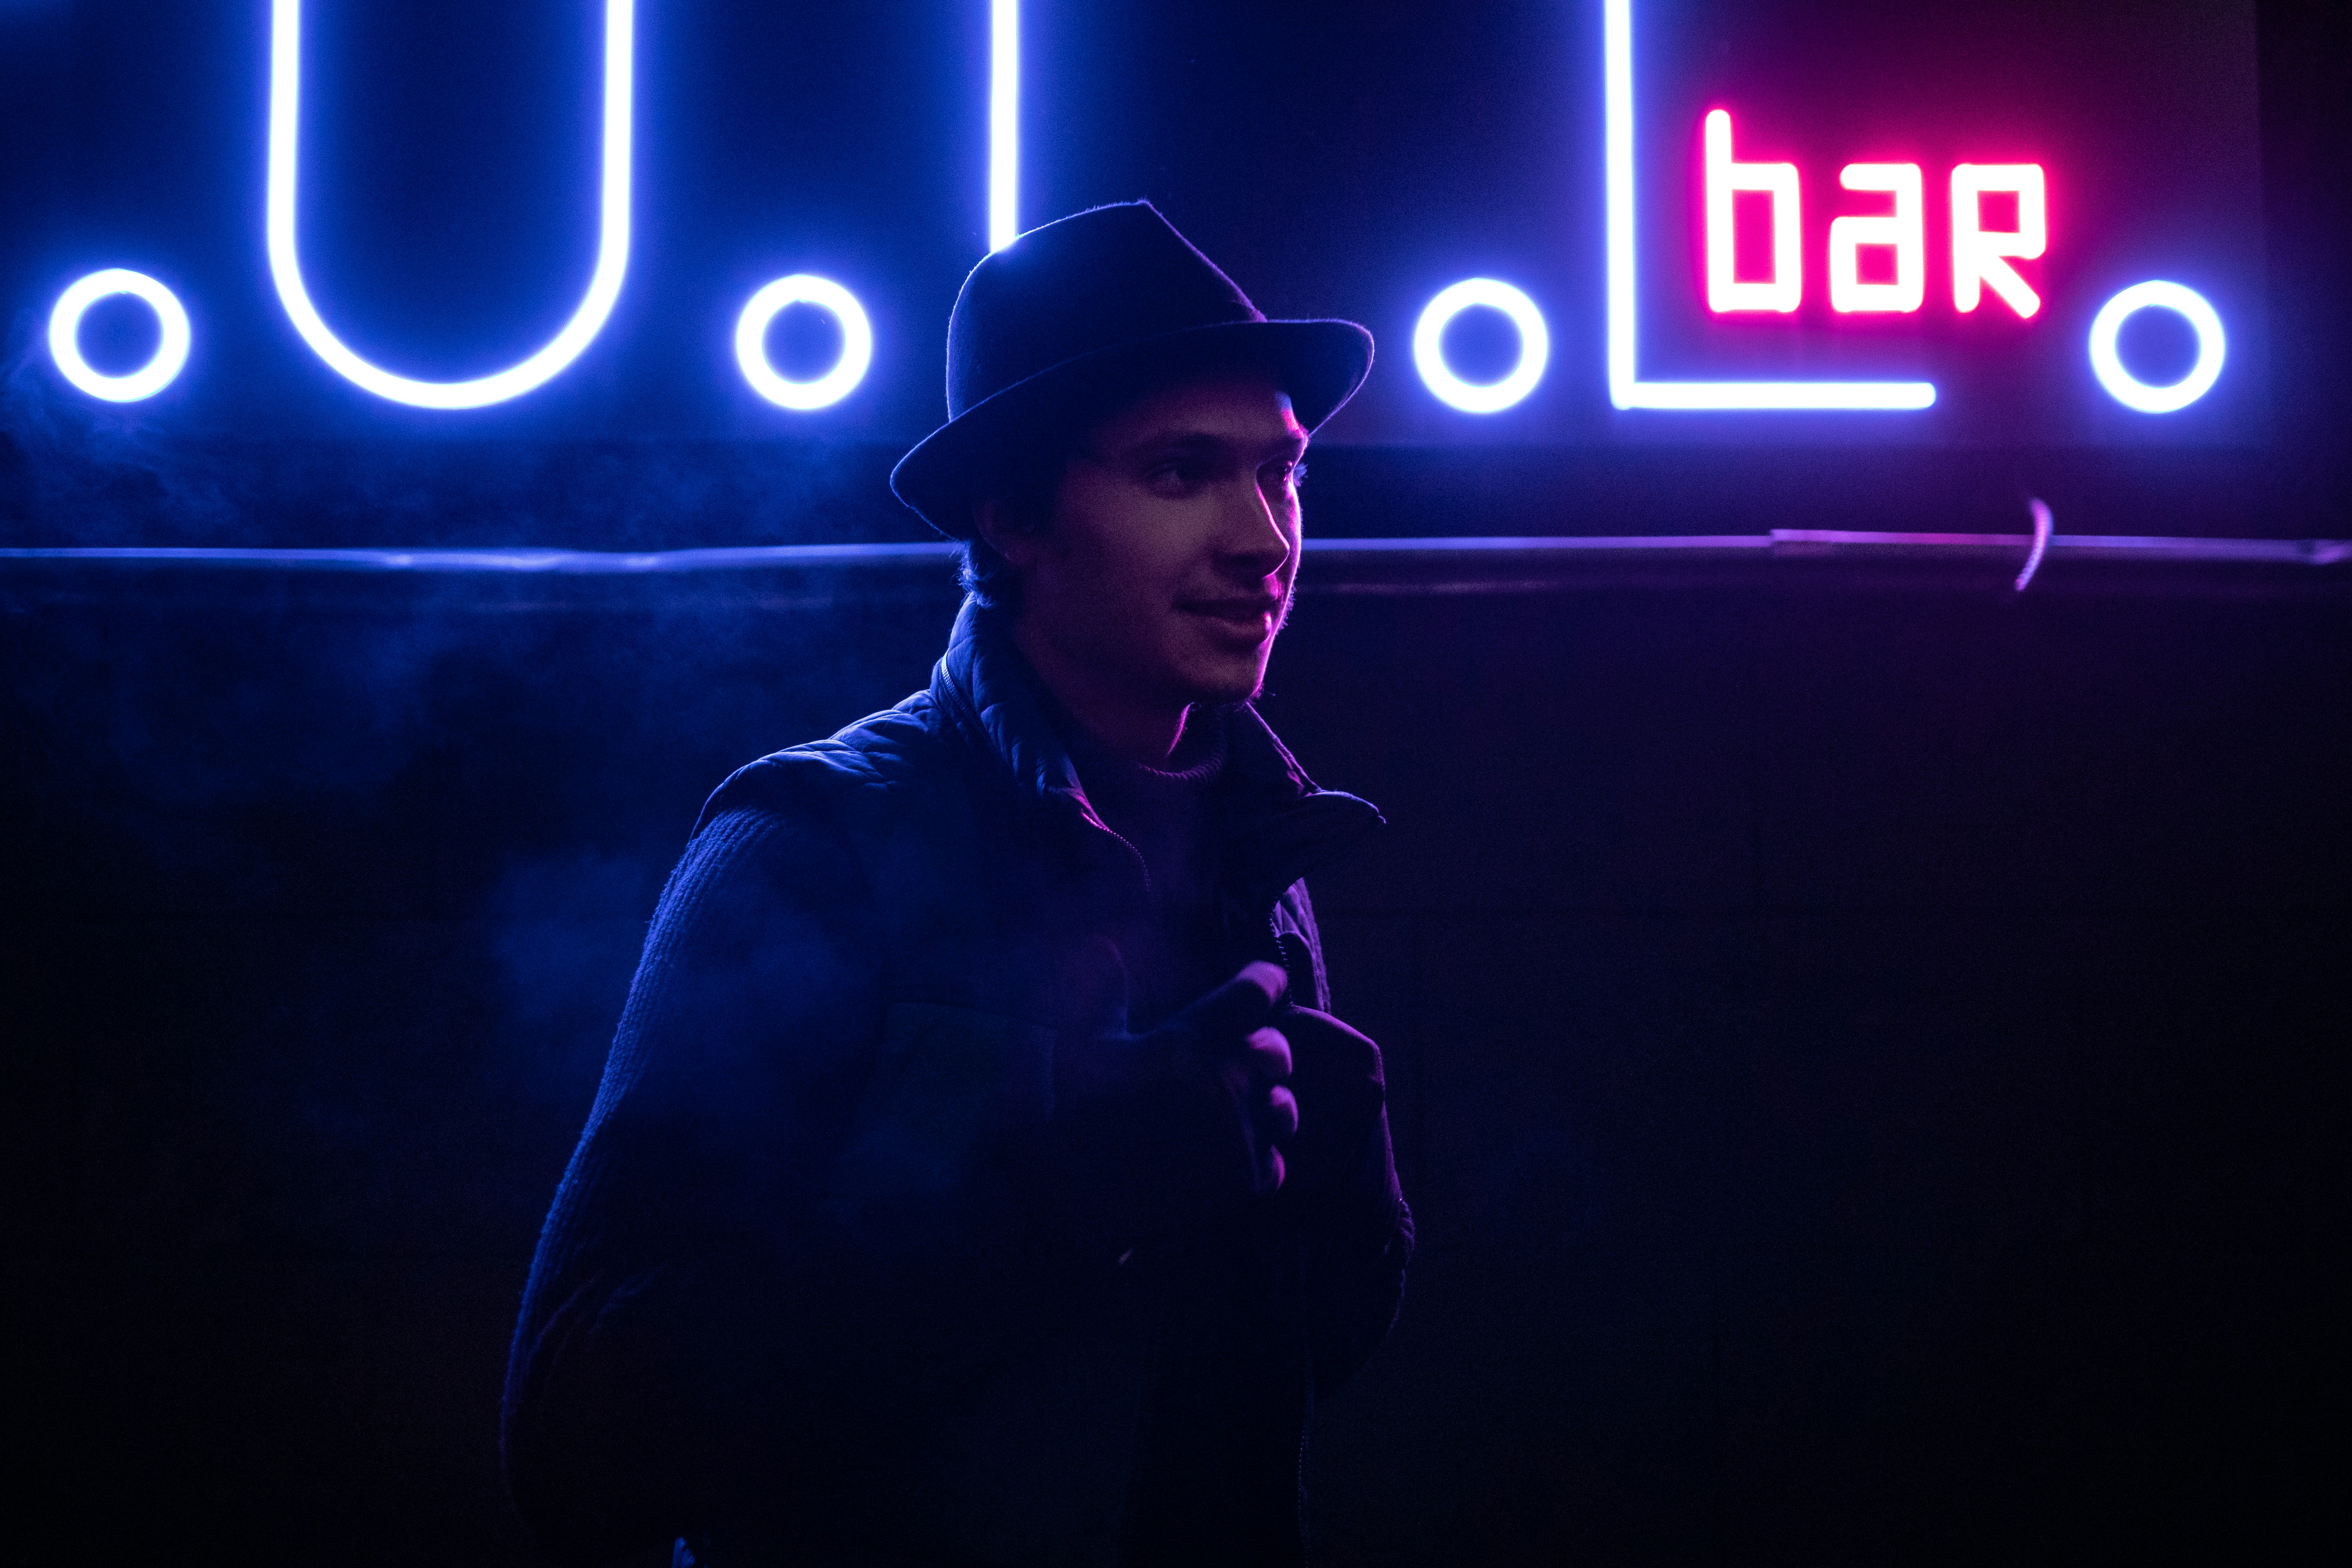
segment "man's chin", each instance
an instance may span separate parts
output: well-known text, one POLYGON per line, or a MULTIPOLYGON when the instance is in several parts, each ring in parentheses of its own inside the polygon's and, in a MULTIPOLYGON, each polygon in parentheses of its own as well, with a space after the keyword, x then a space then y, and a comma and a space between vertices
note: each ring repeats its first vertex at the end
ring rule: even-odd
POLYGON ((1213 676, 1203 675, 1192 682, 1191 701, 1195 704, 1213 707, 1254 700, 1264 689, 1264 666, 1255 666, 1246 670, 1213 676))
POLYGON ((1213 705, 1245 701, 1255 698, 1262 688, 1272 644, 1271 637, 1253 646, 1199 637, 1166 648, 1164 668, 1189 702, 1213 705))

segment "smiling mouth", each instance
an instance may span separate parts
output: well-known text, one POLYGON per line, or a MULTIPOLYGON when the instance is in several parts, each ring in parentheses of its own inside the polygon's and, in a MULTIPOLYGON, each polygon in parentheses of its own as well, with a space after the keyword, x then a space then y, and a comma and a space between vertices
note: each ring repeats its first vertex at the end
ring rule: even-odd
POLYGON ((1282 604, 1278 598, 1255 598, 1192 602, 1179 605, 1182 611, 1220 624, 1236 632, 1263 636, 1270 631, 1278 618, 1282 604))

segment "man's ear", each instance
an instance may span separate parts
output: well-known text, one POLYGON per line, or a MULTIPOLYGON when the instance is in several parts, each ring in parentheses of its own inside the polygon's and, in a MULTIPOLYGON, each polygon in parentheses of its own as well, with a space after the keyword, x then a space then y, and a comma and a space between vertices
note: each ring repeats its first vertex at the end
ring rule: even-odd
POLYGON ((991 495, 974 503, 973 521, 978 535, 1016 569, 1025 570, 1034 563, 1041 543, 1037 533, 1011 526, 1011 516, 1001 499, 991 495))

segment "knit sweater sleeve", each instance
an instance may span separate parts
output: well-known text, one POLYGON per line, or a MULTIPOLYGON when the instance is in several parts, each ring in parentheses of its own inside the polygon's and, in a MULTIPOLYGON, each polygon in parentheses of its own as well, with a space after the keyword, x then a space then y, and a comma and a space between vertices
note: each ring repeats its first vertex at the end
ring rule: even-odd
MULTIPOLYGON (((1303 1224, 1305 1321, 1317 1399, 1325 1398, 1368 1363, 1398 1317, 1414 1244, 1413 1216, 1398 1183, 1385 1106, 1378 1113, 1376 1132, 1360 1152, 1361 1163, 1349 1184, 1354 1197, 1342 1211, 1315 1214, 1303 1224)), ((1332 1004, 1318 926, 1306 884, 1300 881, 1286 892, 1283 908, 1297 933, 1282 939, 1286 965, 1317 1008, 1328 1011, 1332 1004)))
POLYGON ((1317 1399, 1326 1398, 1369 1361, 1393 1325, 1402 1302, 1406 1271, 1413 1251, 1413 1223, 1410 1209, 1400 1193, 1386 1225, 1353 1236, 1324 1237, 1310 1251, 1307 1277, 1307 1323, 1317 1399))
POLYGON ((829 1471, 1017 1342, 1015 1325, 1050 1285, 1036 1240, 1010 1234, 1007 1205, 985 1180, 940 1185, 918 1246, 845 1219, 839 1173, 859 1142, 901 1143, 868 1090, 885 1014, 878 916, 850 839, 816 811, 761 805, 720 812, 699 831, 661 899, 588 1124, 546 1220, 510 1358, 502 1433, 509 1488, 524 1518, 559 1561, 596 1562, 727 1519, 745 1532, 843 1482, 829 1471))
POLYGON ((747 1466, 780 1460, 789 1429, 776 1395, 824 1401, 809 1349, 822 1313, 808 1287, 826 1251, 807 1199, 828 1144, 825 1127, 850 1098, 875 1027, 879 958, 861 922, 863 900, 840 896, 858 872, 836 837, 773 811, 741 809, 720 814, 698 833, 666 887, 610 1053, 598 1098, 544 1226, 510 1360, 502 1432, 509 1487, 525 1519, 560 1561, 593 1561, 681 1533, 747 1466))

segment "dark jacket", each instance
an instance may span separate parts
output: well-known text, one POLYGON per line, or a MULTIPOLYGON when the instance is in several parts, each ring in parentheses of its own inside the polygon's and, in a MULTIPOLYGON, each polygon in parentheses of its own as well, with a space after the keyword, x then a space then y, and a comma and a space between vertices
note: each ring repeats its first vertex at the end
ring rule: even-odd
MULTIPOLYGON (((967 605, 928 689, 832 737, 752 763, 717 791, 661 900, 589 1121, 545 1224, 511 1354, 503 1429, 509 1485, 525 1517, 558 1557, 588 1563, 681 1534, 722 1568, 760 1560, 952 1564, 1298 1561, 1302 1446, 1313 1402, 1368 1357, 1395 1314, 1412 1230, 1401 1200, 1339 1236, 1274 1194, 1188 1233, 1137 1244, 1101 1222, 1087 1171, 1055 1163, 1055 1042, 1071 1028, 1100 1028, 1100 944, 1146 894, 1143 864, 1090 810, 1028 666, 984 611, 967 605)), ((1247 706, 1234 710, 1217 803, 1228 957, 1287 962, 1300 1002, 1328 998, 1304 874, 1378 822, 1364 801, 1316 788, 1247 706)))

